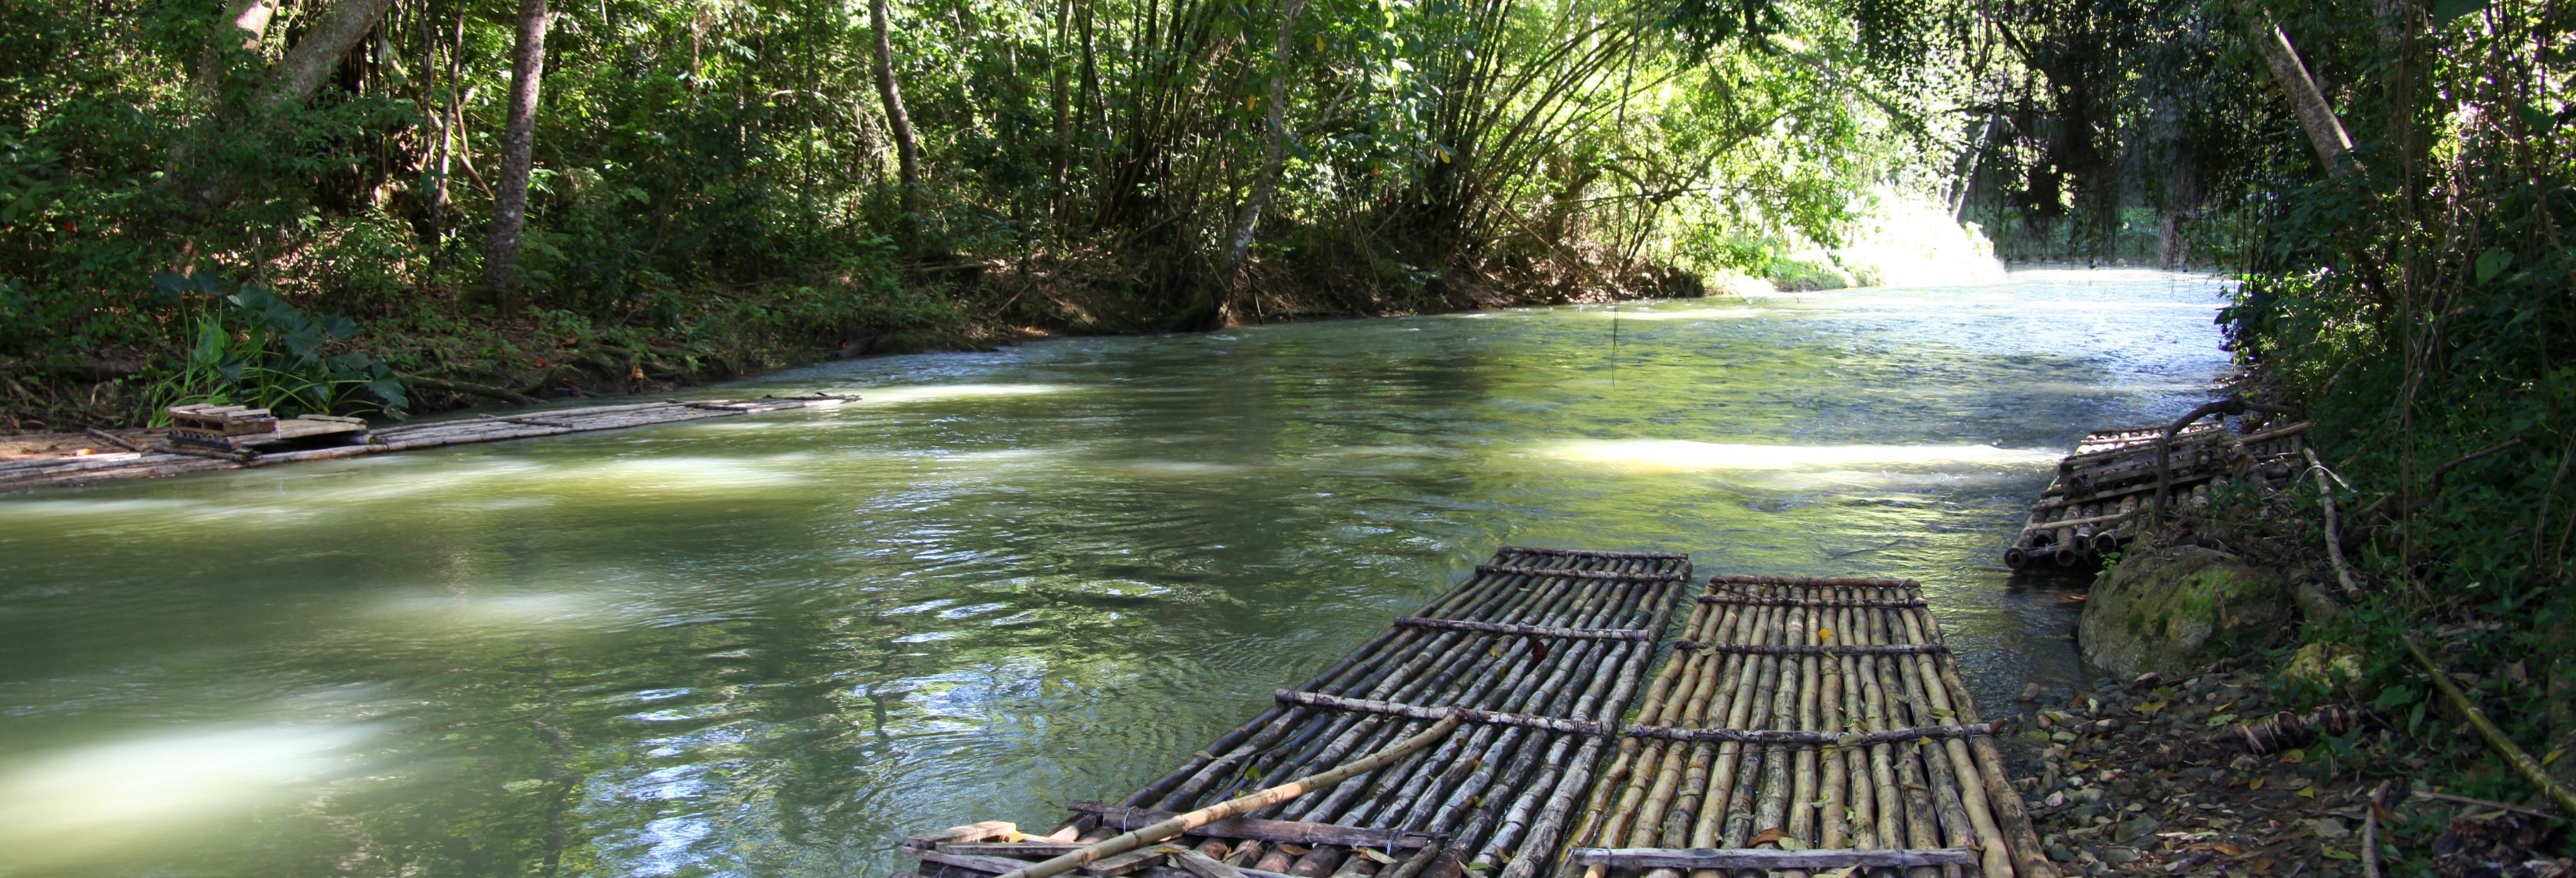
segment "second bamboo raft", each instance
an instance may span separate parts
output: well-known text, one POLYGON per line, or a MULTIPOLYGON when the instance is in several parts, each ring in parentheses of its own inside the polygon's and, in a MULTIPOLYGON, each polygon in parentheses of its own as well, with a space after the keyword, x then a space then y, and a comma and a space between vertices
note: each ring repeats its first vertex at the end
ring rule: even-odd
POLYGON ((1685 638, 1646 691, 1636 717, 1573 827, 1559 876, 1707 878, 1761 871, 1792 877, 1853 867, 1884 878, 2054 878, 1989 727, 1983 723, 1916 582, 1879 579, 1758 578, 1717 576, 1685 625, 1685 638), (1665 730, 1733 730, 1733 734, 1655 734, 1665 730))

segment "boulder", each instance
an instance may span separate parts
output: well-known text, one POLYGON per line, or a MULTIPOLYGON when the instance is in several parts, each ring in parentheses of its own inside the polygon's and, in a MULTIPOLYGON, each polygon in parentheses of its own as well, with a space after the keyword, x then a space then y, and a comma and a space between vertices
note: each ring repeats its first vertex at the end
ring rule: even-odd
POLYGON ((2204 547, 2186 545, 2132 553, 2094 582, 2079 624, 2079 643, 2085 659, 2123 679, 2151 671, 2171 675, 2186 673, 2233 654, 2263 645, 2295 621, 2294 598, 2279 572, 2251 565, 2232 555, 2204 547))

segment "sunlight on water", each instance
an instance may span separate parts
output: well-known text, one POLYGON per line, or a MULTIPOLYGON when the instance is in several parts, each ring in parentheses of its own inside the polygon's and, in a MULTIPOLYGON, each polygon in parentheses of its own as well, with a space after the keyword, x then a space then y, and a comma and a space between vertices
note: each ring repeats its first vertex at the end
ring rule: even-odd
POLYGON ((1635 439, 1566 441, 1542 446, 1540 454, 1563 462, 1613 466, 1629 472, 1673 472, 1719 470, 1767 470, 1816 467, 1848 467, 1870 465, 1923 467, 1965 464, 1982 466, 2033 467, 2054 463, 2061 455, 2056 452, 2012 450, 1982 445, 1852 445, 1826 446, 1766 445, 1635 439))
POLYGON ((504 635, 537 633, 560 634, 574 630, 620 628, 653 618, 659 612, 650 606, 606 594, 582 592, 474 593, 467 590, 426 590, 387 594, 359 611, 382 626, 394 629, 504 635))
POLYGON ((0 852, 8 852, 0 868, 60 866, 101 855, 138 842, 173 843, 183 833, 215 831, 220 823, 243 822, 245 809, 287 801, 311 784, 355 770, 354 760, 344 752, 377 734, 366 726, 341 724, 275 727, 241 726, 197 728, 93 744, 64 752, 40 753, 0 766, 0 852))
POLYGON ((1016 384, 969 384, 861 387, 838 391, 858 395, 861 399, 848 405, 875 406, 981 398, 1049 395, 1073 392, 1082 388, 1067 385, 1038 383, 1016 384))
POLYGON ((1670 310, 1649 308, 1621 309, 1602 308, 1588 309, 1578 312, 1595 318, 1648 321, 1684 321, 1730 319, 1744 319, 1776 315, 1781 312, 1770 309, 1747 307, 1733 308, 1701 308, 1670 310))

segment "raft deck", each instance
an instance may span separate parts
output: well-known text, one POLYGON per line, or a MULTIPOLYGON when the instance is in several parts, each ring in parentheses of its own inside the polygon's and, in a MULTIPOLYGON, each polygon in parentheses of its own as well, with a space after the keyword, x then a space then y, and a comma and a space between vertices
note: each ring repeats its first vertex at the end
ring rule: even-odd
POLYGON ((7 443, 29 451, 29 456, 0 460, 0 491, 77 485, 206 471, 264 467, 301 461, 335 459, 373 454, 734 416, 841 403, 857 399, 853 396, 817 396, 679 401, 573 408, 476 417, 399 426, 356 435, 363 442, 280 452, 262 452, 252 448, 207 448, 169 442, 153 431, 102 432, 16 438, 7 443))
POLYGON ((1166 819, 1359 760, 1454 717, 1464 721, 1442 739, 1377 771, 1082 866, 1079 875, 1160 878, 1456 878, 1469 872, 1515 878, 1754 868, 1790 875, 1842 866, 1920 867, 1910 878, 2054 878, 2000 757, 1913 582, 1719 577, 1693 607, 1684 632, 1648 685, 1647 672, 1690 571, 1684 555, 1505 548, 1469 579, 1296 690, 1279 690, 1277 704, 1115 805, 1072 802, 1070 818, 1043 836, 992 821, 906 838, 903 849, 927 878, 972 878, 1014 871, 1166 819), (1634 722, 1620 722, 1641 694, 1634 722))

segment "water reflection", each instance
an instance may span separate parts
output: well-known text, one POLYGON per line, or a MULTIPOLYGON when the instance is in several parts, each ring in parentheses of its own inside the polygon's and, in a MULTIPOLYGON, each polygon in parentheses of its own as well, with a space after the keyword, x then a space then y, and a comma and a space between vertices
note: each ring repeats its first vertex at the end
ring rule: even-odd
POLYGON ((1058 340, 993 352, 854 360, 705 393, 857 392, 853 406, 0 498, 0 848, 1 874, 475 875, 534 872, 548 859, 596 874, 882 875, 902 833, 990 818, 1045 822, 1055 801, 1118 796, 1244 718, 1507 543, 1692 550, 1703 572, 1906 574, 1922 579, 1981 696, 2005 699, 2027 679, 2072 676, 2071 609, 2045 584, 2011 583, 1993 559, 2054 457, 2094 424, 2144 422, 2189 408, 2224 362, 2207 315, 2218 286, 2186 277, 2073 273, 1996 287, 1771 296, 1594 307, 1249 328, 1199 336, 1058 340))
POLYGON ((287 801, 321 782, 358 769, 349 751, 369 738, 373 729, 355 724, 260 726, 218 724, 59 748, 0 764, 0 851, 9 852, 0 870, 29 871, 92 863, 136 847, 157 850, 238 826, 222 826, 245 809, 287 801))

